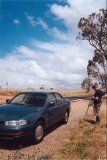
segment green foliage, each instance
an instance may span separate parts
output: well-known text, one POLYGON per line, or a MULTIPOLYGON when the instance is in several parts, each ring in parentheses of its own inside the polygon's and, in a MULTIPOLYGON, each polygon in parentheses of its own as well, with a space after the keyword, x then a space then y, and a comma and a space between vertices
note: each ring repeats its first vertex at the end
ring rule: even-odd
POLYGON ((93 84, 92 81, 93 80, 87 77, 84 79, 83 78, 83 82, 81 84, 81 88, 86 90, 86 92, 90 92, 89 91, 91 88, 93 84))
POLYGON ((81 140, 81 141, 77 143, 76 147, 76 151, 78 158, 84 159, 87 155, 88 157, 87 147, 89 147, 93 144, 92 143, 86 140, 81 140))
POLYGON ((51 160, 51 156, 48 155, 44 155, 39 158, 36 160, 51 160))
POLYGON ((107 56, 107 38, 106 34, 107 30, 107 10, 103 9, 101 9, 100 8, 99 13, 93 13, 88 16, 88 18, 81 18, 78 24, 78 26, 81 31, 78 36, 77 39, 82 40, 87 40, 92 47, 94 47, 94 55, 92 59, 88 61, 87 70, 87 75, 95 80, 96 80, 105 87, 106 86, 107 76, 107 68, 106 64, 107 56))

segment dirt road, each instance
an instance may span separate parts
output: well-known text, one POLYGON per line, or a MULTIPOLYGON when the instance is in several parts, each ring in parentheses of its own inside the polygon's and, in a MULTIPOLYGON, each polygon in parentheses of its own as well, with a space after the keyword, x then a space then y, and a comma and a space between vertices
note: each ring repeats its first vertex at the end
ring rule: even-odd
MULTIPOLYGON (((3 160, 7 158, 8 156, 9 155, 16 154, 17 157, 17 154, 27 154, 31 155, 35 154, 36 157, 39 157, 43 155, 52 155, 56 152, 67 142, 67 138, 66 138, 72 130, 73 126, 77 124, 83 117, 84 119, 85 114, 89 101, 85 100, 79 100, 81 101, 72 102, 71 105, 71 111, 69 120, 68 124, 64 125, 58 124, 58 125, 53 127, 50 129, 49 130, 47 134, 44 138, 43 142, 37 145, 32 145, 32 143, 30 142, 24 142, 24 144, 19 147, 20 146, 11 142, 1 142, 0 145, 0 160, 2 159, 3 160)), ((88 114, 92 113, 92 108, 90 107, 88 114)), ((102 105, 102 109, 104 109, 106 108, 105 105, 102 105)))

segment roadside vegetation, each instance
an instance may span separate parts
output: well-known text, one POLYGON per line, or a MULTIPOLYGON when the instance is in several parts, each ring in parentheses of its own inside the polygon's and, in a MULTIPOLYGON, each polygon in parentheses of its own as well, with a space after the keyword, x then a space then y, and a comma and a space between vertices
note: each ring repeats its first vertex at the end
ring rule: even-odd
POLYGON ((105 113, 102 113, 101 116, 101 120, 102 120, 100 125, 93 125, 95 118, 94 116, 89 116, 84 119, 85 120, 80 120, 79 124, 72 129, 71 132, 70 136, 68 138, 69 141, 66 143, 60 153, 61 156, 63 160, 72 160, 70 159, 77 160, 82 160, 80 159, 89 160, 106 160, 106 136, 107 128, 106 117, 105 113))
POLYGON ((36 157, 36 153, 32 154, 34 155, 29 155, 25 154, 27 155, 20 153, 16 152, 14 155, 8 156, 7 160, 51 160, 51 156, 49 155, 44 155, 40 157, 36 157))

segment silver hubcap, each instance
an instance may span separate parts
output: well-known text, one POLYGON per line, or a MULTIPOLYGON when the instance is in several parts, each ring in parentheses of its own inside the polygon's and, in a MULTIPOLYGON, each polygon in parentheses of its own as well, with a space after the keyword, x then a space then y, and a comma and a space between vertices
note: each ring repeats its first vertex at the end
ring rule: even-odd
POLYGON ((65 118, 65 122, 69 121, 68 120, 68 113, 66 111, 65 118))
POLYGON ((41 125, 39 125, 36 127, 35 134, 36 139, 40 140, 43 136, 43 126, 41 125))

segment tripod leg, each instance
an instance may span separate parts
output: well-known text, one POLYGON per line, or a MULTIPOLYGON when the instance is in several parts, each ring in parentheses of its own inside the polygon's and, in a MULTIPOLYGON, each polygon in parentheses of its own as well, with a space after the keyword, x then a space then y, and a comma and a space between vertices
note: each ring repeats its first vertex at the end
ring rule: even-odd
POLYGON ((88 107, 86 111, 86 114, 84 115, 87 115, 90 105, 88 105, 88 107))

